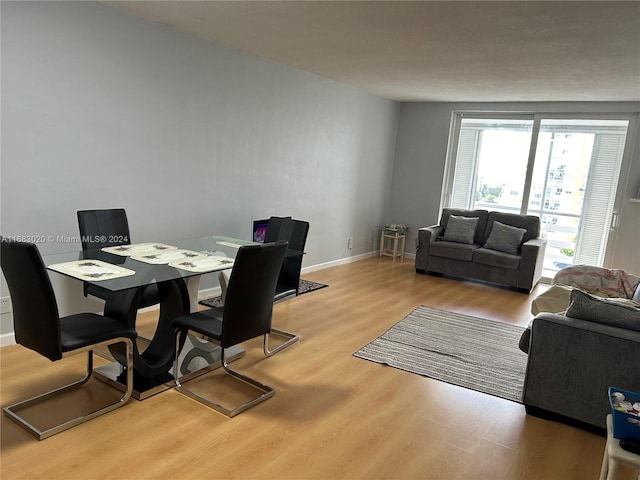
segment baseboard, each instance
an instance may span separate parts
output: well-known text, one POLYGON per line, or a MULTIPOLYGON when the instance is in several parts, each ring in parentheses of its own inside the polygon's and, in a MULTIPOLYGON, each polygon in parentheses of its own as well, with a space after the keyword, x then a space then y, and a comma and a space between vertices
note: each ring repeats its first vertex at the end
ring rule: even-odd
POLYGON ((8 333, 0 335, 0 347, 2 347, 15 344, 15 336, 13 332, 8 333))
POLYGON ((214 297, 221 295, 221 288, 219 287, 213 287, 215 288, 210 288, 198 291, 198 301, 209 298, 214 297))
POLYGON ((367 253, 343 258, 329 262, 314 265, 302 268, 301 273, 302 274, 308 273, 325 269, 361 260, 365 258, 368 258, 374 255, 374 252, 369 252, 367 253))
MULTIPOLYGON (((367 258, 373 257, 378 255, 378 251, 372 251, 366 253, 348 257, 328 262, 307 267, 304 267, 301 271, 302 274, 308 273, 332 267, 350 263, 361 260, 367 258)), ((405 252, 405 259, 415 260, 415 253, 409 253, 405 252)))

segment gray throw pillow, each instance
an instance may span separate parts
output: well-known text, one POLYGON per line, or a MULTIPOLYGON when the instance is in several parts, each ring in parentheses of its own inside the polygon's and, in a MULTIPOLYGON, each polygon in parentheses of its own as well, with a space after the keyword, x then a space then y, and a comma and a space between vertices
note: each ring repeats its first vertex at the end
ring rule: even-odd
POLYGON ((483 248, 499 251, 513 255, 518 255, 518 251, 526 230, 521 228, 510 226, 497 221, 494 221, 489 237, 485 243, 483 248))
POLYGON ((470 244, 474 244, 474 238, 479 219, 476 217, 469 217, 450 215, 448 219, 444 234, 442 239, 445 241, 470 244))
POLYGON ((571 302, 566 312, 566 316, 636 331, 640 331, 640 307, 620 303, 607 299, 592 296, 578 289, 574 289, 571 294, 571 302))

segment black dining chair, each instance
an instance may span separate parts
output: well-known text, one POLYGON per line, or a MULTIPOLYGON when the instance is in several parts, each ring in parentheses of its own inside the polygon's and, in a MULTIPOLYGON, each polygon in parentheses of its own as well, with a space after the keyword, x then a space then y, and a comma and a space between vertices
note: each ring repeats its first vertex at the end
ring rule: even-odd
MULTIPOLYGON (((111 209, 83 210, 77 211, 78 224, 82 247, 84 251, 101 249, 107 247, 131 244, 129 225, 125 208, 111 209)), ((157 285, 141 287, 142 291, 141 298, 138 308, 153 306, 159 303, 159 295, 157 285)), ((83 288, 85 297, 89 295, 104 300, 113 293, 106 289, 93 284, 85 283, 83 288)))
MULTIPOLYGON (((8 286, 13 307, 15 342, 36 352, 52 361, 56 361, 71 355, 87 352, 87 372, 83 379, 27 400, 22 401, 4 408, 5 414, 42 440, 120 407, 130 399, 133 386, 133 343, 137 332, 114 319, 93 313, 81 313, 60 317, 54 292, 41 256, 35 244, 13 241, 1 237, 0 263, 8 286), (31 423, 24 414, 20 415, 21 410, 46 401, 82 386, 91 378, 93 370, 93 349, 124 343, 126 363, 124 367, 126 375, 126 387, 121 399, 95 410, 79 414, 56 425, 41 428, 31 423)), ((41 407, 47 408, 44 402, 41 407)))
POLYGON ((273 242, 285 239, 288 243, 288 252, 284 259, 279 275, 276 289, 275 302, 280 301, 298 295, 300 280, 303 256, 309 229, 309 222, 293 219, 290 217, 270 217, 265 234, 265 242, 273 242))
MULTIPOLYGON (((302 263, 309 227, 309 222, 296 220, 291 217, 269 217, 264 239, 265 242, 273 242, 283 240, 288 242, 289 246, 279 273, 274 299, 276 303, 298 296, 302 263)), ((274 328, 264 337, 264 356, 270 356, 300 341, 299 335, 279 329, 274 328), (269 345, 270 335, 274 335, 285 339, 272 349, 269 345)), ((221 297, 224 301, 226 297, 226 288, 230 272, 227 270, 219 273, 219 282, 222 290, 221 297)))
POLYGON ((275 395, 274 389, 230 368, 227 361, 226 349, 250 339, 268 334, 271 330, 273 303, 278 275, 287 246, 287 241, 278 242, 240 247, 237 254, 228 284, 224 306, 194 313, 176 318, 172 323, 176 330, 176 354, 174 371, 177 390, 229 417, 233 416, 275 395), (229 408, 214 400, 188 389, 181 383, 179 363, 179 348, 188 332, 194 332, 209 339, 221 347, 221 362, 224 369, 231 377, 239 380, 259 391, 259 395, 233 408, 229 408))
MULTIPOLYGON (((297 296, 299 292, 300 278, 303 258, 309 227, 309 222, 293 219, 289 217, 270 217, 265 234, 265 242, 272 242, 285 239, 288 243, 288 252, 283 261, 279 275, 274 298, 275 304, 297 296)), ((279 329, 272 328, 270 334, 286 339, 274 348, 269 348, 269 334, 265 335, 264 354, 270 356, 300 341, 299 335, 279 329)))

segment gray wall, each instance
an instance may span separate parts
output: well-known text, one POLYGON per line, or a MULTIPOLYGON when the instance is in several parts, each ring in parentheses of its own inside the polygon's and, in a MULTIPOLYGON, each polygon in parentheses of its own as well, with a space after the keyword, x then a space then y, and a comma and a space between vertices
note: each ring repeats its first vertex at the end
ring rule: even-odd
MULTIPOLYGON (((252 219, 284 214, 308 220, 311 224, 304 266, 316 265, 372 251, 377 230, 387 219, 399 109, 397 103, 321 78, 237 52, 159 24, 149 22, 104 5, 90 2, 2 2, 2 90, 1 231, 3 235, 78 236, 77 209, 123 207, 127 210, 134 243, 217 234, 249 239, 252 219), (354 239, 353 250, 347 250, 347 238, 354 239)), ((88 304, 80 295, 80 282, 55 279, 62 314, 88 304)), ((78 245, 47 241, 39 244, 42 254, 80 249, 78 245)), ((2 315, 1 334, 12 331, 9 315, 2 315)), ((2 296, 9 294, 2 278, 2 296)), ((218 284, 208 278, 205 287, 218 284)))
MULTIPOLYGON (((391 198, 390 215, 395 221, 409 224, 411 228, 408 250, 415 252, 415 239, 418 228, 438 223, 439 210, 449 135, 453 110, 467 110, 509 112, 638 113, 640 109, 640 102, 614 103, 597 102, 589 103, 403 103, 401 107, 391 198)), ((613 252, 610 268, 621 268, 640 275, 639 241, 640 237, 640 204, 630 202, 629 198, 636 196, 640 187, 640 139, 639 124, 628 138, 632 151, 632 162, 629 171, 620 173, 626 181, 626 190, 621 193, 623 200, 617 235, 611 237, 613 252)))

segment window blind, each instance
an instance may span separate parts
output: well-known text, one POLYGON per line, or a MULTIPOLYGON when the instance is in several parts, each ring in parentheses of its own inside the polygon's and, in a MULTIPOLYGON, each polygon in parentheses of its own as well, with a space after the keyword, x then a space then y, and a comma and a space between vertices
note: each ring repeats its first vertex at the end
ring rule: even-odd
POLYGON ((464 123, 460 131, 454 183, 450 206, 454 208, 459 208, 466 209, 473 204, 473 193, 475 190, 476 162, 476 158, 479 147, 481 132, 476 129, 465 128, 464 123))
POLYGON ((609 232, 615 198, 616 187, 618 182, 625 141, 625 135, 607 134, 597 134, 595 138, 590 171, 586 189, 582 216, 574 263, 579 264, 602 265, 609 232))

